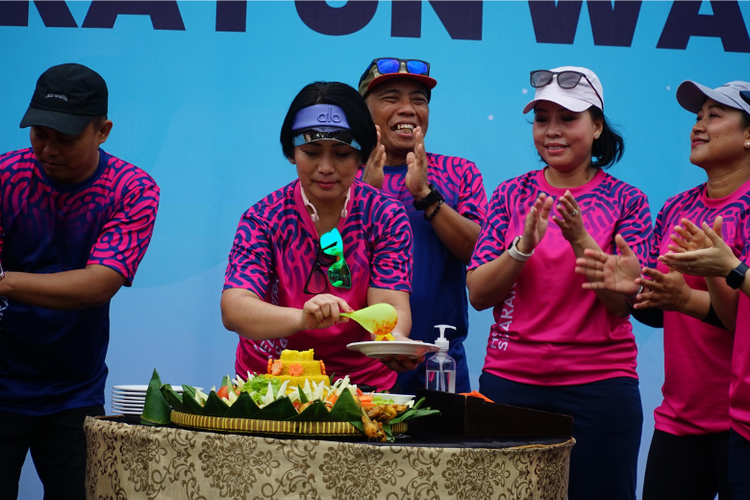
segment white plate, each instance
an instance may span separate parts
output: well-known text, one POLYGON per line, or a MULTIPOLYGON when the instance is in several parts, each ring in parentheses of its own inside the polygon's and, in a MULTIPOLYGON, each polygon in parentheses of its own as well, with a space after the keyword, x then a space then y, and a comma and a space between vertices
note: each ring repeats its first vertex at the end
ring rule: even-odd
MULTIPOLYGON (((112 392, 113 395, 135 397, 140 397, 145 398, 147 390, 133 390, 119 389, 116 387, 125 387, 123 386, 114 386, 112 392)), ((181 385, 176 386, 172 385, 173 390, 178 393, 182 393, 183 389, 181 385)), ((198 390, 203 390, 203 387, 194 387, 198 390)))
POLYGON ((418 358, 425 354, 438 351, 439 347, 433 344, 410 341, 366 341, 347 344, 347 348, 351 350, 358 351, 369 357, 378 358, 401 356, 407 356, 411 358, 418 358))
POLYGON ((145 407, 143 402, 139 403, 125 403, 113 402, 110 404, 114 407, 129 408, 141 408, 145 407))
POLYGON ((145 400, 145 396, 136 397, 134 396, 124 396, 116 394, 115 393, 112 397, 113 402, 114 401, 123 401, 121 402, 135 401, 144 402, 145 400))
POLYGON ((117 410, 113 409, 113 413, 117 415, 141 415, 143 410, 139 411, 121 410, 117 410))
POLYGON ((129 392, 144 393, 148 390, 148 385, 117 385, 112 387, 114 391, 123 392, 129 392))
POLYGON ((143 408, 118 408, 114 407, 113 406, 112 411, 116 413, 133 414, 140 414, 143 412, 143 408))
POLYGON ((385 400, 392 400, 394 404, 407 404, 415 399, 415 396, 406 394, 377 393, 368 393, 374 397, 378 397, 385 400))
POLYGON ((114 406, 136 406, 143 407, 145 403, 145 401, 130 401, 126 402, 118 401, 113 401, 110 403, 114 406))

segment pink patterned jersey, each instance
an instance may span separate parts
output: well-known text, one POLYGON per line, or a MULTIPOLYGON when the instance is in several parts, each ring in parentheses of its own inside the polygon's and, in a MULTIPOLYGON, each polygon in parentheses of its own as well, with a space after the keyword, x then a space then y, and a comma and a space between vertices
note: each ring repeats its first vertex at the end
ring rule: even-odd
MULTIPOLYGON (((575 257, 570 244, 564 239, 558 226, 550 220, 547 232, 509 293, 494 309, 495 324, 491 327, 484 367, 485 372, 517 382, 541 385, 568 385, 586 383, 619 376, 636 377, 636 345, 628 318, 619 318, 608 312, 593 291, 581 289, 585 278, 574 273, 575 257)), ((570 190, 580 206, 585 228, 603 250, 609 253, 616 252, 614 237, 620 232, 644 263, 648 253, 648 244, 651 234, 651 218, 646 196, 640 191, 600 170, 587 184, 570 190)), ((491 197, 488 216, 482 228, 469 268, 474 269, 499 257, 523 231, 525 217, 541 192, 558 199, 567 189, 555 188, 546 182, 543 170, 528 173, 500 184, 491 197)))
MULTIPOLYGON (((299 182, 295 181, 273 193, 249 209, 241 218, 229 259, 224 288, 242 288, 252 291, 262 299, 276 305, 301 309, 312 296, 302 291, 313 266, 319 244, 319 235, 302 201, 299 182)), ((412 233, 403 205, 355 179, 347 209, 347 216, 341 218, 338 227, 343 239, 345 260, 351 271, 352 289, 336 288, 328 284, 328 292, 343 298, 355 310, 367 307, 367 291, 371 287, 411 292, 412 233)), ((354 322, 350 321, 322 329, 300 331, 286 338, 262 341, 254 341, 241 337, 237 348, 236 372, 244 377, 249 372, 266 373, 268 357, 278 358, 282 349, 303 350, 314 348, 316 357, 324 361, 328 373, 334 373, 339 377, 347 375, 356 383, 388 389, 395 384, 397 374, 378 361, 347 349, 348 343, 370 340, 370 334, 354 322)))
MULTIPOLYGON (((750 298, 744 294, 740 292, 732 365, 732 376, 730 388, 730 404, 729 413, 731 428, 750 441, 750 298)), ((746 263, 750 262, 750 245, 748 245, 742 259, 746 263)))
MULTIPOLYGON (((664 311, 664 360, 665 379, 662 389, 663 403, 655 409, 655 428, 676 435, 693 435, 728 431, 729 425, 728 409, 733 337, 728 330, 716 327, 684 314, 672 311, 664 311)), ((656 260, 659 255, 667 253, 674 227, 680 224, 680 219, 686 218, 699 225, 704 221, 712 221, 720 214, 724 219, 722 235, 738 256, 742 251, 750 220, 750 197, 747 192, 750 186, 750 181, 733 194, 721 199, 707 199, 705 183, 668 199, 655 221, 654 241, 648 266, 664 273, 668 272, 668 268, 656 260)), ((685 280, 690 287, 697 290, 707 290, 705 278, 684 275, 685 280)))
MULTIPOLYGON (((0 155, 0 249, 5 270, 41 274, 83 269, 88 265, 104 265, 120 273, 130 285, 151 238, 159 201, 159 188, 148 173, 99 149, 99 164, 94 174, 82 183, 62 186, 46 176, 31 148, 0 155)), ((109 337, 109 304, 79 310, 57 311, 19 303, 2 297, 0 301, 0 411, 37 415, 104 403, 104 389, 107 373, 105 360, 109 337)))

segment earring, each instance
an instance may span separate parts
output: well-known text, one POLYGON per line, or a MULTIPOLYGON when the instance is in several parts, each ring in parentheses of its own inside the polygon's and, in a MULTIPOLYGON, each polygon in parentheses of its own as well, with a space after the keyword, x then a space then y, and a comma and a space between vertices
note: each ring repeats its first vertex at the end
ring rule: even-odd
POLYGON ((600 133, 599 135, 598 133, 594 135, 595 140, 599 140, 598 139, 600 135, 600 133))
POLYGON ((745 144, 745 148, 748 149, 750 149, 750 142, 746 142, 745 144))

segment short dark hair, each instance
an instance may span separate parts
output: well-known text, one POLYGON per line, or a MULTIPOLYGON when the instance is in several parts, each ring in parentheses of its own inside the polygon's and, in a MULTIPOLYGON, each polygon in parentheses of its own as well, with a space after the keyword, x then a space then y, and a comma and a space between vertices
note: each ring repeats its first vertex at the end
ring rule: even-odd
POLYGON ((283 123, 280 134, 280 140, 283 153, 288 160, 294 157, 294 148, 293 141, 295 134, 291 129, 297 114, 301 109, 318 104, 331 104, 339 106, 345 113, 352 134, 361 147, 361 162, 366 162, 377 142, 377 132, 369 111, 361 95, 353 88, 346 84, 338 82, 314 82, 304 87, 292 101, 283 123))
POLYGON ((592 150, 592 158, 591 166, 598 169, 607 169, 619 161, 622 157, 624 153, 624 141, 622 137, 613 127, 604 115, 602 110, 595 106, 591 106, 588 110, 593 121, 601 120, 603 124, 603 128, 599 138, 593 141, 592 150))

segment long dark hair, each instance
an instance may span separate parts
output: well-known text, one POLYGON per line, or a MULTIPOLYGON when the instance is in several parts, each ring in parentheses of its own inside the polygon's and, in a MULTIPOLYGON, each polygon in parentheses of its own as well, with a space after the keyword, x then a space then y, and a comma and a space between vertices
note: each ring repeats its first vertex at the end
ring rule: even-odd
POLYGON ((339 106, 345 113, 352 134, 361 147, 361 161, 366 162, 377 142, 377 132, 369 111, 361 95, 353 88, 346 84, 338 82, 314 82, 304 87, 293 100, 286 115, 281 129, 280 138, 283 154, 289 159, 294 157, 293 133, 292 128, 296 115, 301 109, 318 104, 331 104, 339 106))

